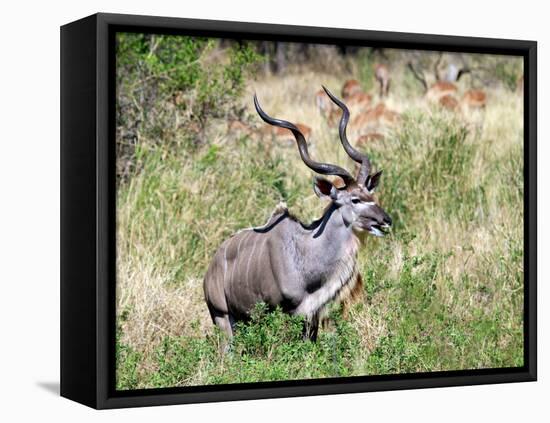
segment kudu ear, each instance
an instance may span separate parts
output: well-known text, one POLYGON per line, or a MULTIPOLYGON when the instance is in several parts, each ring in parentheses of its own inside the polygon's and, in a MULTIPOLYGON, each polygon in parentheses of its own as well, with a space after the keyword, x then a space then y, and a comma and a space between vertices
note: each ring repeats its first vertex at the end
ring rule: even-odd
POLYGON ((328 180, 324 178, 315 176, 314 181, 314 191, 319 198, 324 199, 336 200, 338 197, 338 191, 336 187, 328 180))
POLYGON ((373 175, 369 175, 366 182, 365 186, 369 192, 373 192, 378 185, 382 174, 382 170, 379 171, 373 175))

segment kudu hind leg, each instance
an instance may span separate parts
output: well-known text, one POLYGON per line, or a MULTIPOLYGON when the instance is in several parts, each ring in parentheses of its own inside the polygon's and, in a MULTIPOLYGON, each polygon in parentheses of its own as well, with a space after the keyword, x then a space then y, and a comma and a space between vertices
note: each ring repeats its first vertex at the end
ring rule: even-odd
POLYGON ((222 330, 227 334, 230 339, 233 335, 233 326, 231 322, 230 316, 227 314, 222 314, 224 315, 215 316, 214 319, 214 323, 222 330))
POLYGON ((213 323, 225 333, 226 333, 229 338, 233 337, 234 331, 234 319, 227 313, 218 310, 210 304, 208 304, 208 307, 213 323))
POLYGON ((216 326, 222 330, 226 335, 225 339, 222 341, 221 348, 221 352, 225 354, 231 352, 231 342, 234 332, 234 321, 229 314, 221 314, 217 315, 213 315, 213 320, 216 326))

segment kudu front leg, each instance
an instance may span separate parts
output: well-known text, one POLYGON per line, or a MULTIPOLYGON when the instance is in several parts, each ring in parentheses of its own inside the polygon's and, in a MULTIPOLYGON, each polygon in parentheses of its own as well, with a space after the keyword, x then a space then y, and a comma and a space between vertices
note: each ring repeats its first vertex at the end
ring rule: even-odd
POLYGON ((319 322, 319 316, 314 316, 310 318, 306 318, 304 322, 303 337, 304 340, 309 340, 313 342, 316 342, 318 334, 319 322))

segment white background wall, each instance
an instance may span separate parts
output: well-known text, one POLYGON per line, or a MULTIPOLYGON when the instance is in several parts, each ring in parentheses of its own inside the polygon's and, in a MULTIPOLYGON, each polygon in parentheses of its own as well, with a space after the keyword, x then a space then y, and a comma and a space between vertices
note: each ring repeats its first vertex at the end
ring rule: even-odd
POLYGON ((90 421, 101 418, 107 421, 240 421, 332 421, 351 418, 357 421, 435 421, 439 422, 488 421, 550 421, 548 371, 544 355, 548 353, 548 339, 543 332, 549 325, 548 297, 549 261, 549 226, 545 219, 549 214, 548 186, 550 175, 548 138, 549 132, 550 25, 544 1, 418 1, 404 0, 366 1, 312 1, 282 0, 249 2, 202 0, 198 1, 132 0, 116 1, 86 0, 69 2, 7 1, 1 5, 0 128, 0 246, 2 250, 0 270, 1 331, 0 412, 3 421, 17 421, 29 418, 66 421, 90 421), (61 398, 54 393, 59 380, 59 334, 59 25, 99 11, 320 26, 538 40, 539 44, 539 275, 539 382, 515 384, 255 401, 96 412, 61 398))

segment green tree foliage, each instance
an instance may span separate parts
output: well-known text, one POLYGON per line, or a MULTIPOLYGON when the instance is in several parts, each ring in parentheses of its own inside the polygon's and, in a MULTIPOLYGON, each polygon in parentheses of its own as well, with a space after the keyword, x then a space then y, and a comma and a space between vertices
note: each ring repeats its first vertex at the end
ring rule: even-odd
POLYGON ((149 146, 183 144, 194 145, 204 143, 204 133, 208 122, 213 119, 237 115, 241 113, 235 101, 244 89, 245 78, 250 75, 261 58, 249 44, 230 43, 222 47, 219 40, 194 37, 148 34, 122 33, 117 36, 117 128, 119 165, 117 171, 118 176, 127 177, 141 166, 135 150, 138 144, 149 146))

